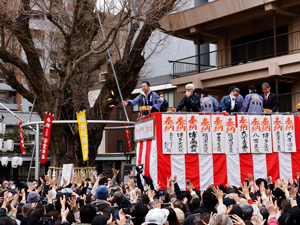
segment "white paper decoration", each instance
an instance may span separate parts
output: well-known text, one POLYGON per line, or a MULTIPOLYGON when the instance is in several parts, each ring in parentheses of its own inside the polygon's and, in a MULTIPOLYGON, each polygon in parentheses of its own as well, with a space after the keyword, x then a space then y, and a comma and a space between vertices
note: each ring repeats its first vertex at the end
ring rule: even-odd
POLYGON ((14 147, 14 141, 9 139, 9 140, 6 141, 4 145, 5 147, 4 148, 8 151, 13 151, 14 147))
POLYGON ((6 157, 2 157, 1 160, 1 164, 4 168, 5 167, 8 165, 8 157, 4 156, 6 157))
POLYGON ((12 164, 12 168, 17 168, 17 167, 19 163, 19 157, 15 156, 16 157, 13 157, 11 162, 12 164))

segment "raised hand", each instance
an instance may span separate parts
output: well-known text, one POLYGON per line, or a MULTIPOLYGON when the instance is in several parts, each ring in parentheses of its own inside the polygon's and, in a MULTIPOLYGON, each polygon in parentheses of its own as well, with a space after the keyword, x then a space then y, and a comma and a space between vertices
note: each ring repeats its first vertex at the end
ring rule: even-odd
POLYGON ((278 209, 277 205, 277 201, 275 200, 274 204, 271 196, 269 196, 266 200, 266 207, 268 210, 270 217, 270 218, 278 216, 277 215, 278 209))
POLYGON ((213 189, 213 193, 211 194, 215 195, 215 196, 218 200, 219 201, 219 205, 222 205, 223 203, 223 191, 218 188, 220 187, 215 188, 214 186, 213 189))
POLYGON ((246 182, 243 183, 245 184, 241 184, 242 191, 238 191, 248 200, 250 199, 249 188, 250 187, 248 187, 246 182))
POLYGON ((235 195, 231 195, 230 193, 229 198, 233 200, 234 200, 236 204, 240 204, 240 200, 239 196, 235 195))
POLYGON ((172 181, 174 183, 178 182, 177 181, 177 175, 174 175, 174 177, 172 181))
POLYGON ((118 174, 119 174, 120 170, 116 170, 115 168, 112 168, 112 170, 114 174, 114 178, 117 178, 118 174))

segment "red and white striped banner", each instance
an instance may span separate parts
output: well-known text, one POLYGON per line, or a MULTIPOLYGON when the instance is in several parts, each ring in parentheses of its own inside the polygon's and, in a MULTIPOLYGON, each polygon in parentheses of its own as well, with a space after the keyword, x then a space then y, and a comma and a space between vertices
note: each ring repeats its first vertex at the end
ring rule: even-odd
POLYGON ((226 185, 227 183, 233 185, 240 186, 241 182, 244 182, 248 174, 254 174, 254 177, 261 178, 266 178, 271 175, 274 180, 280 178, 288 179, 297 177, 296 172, 300 172, 300 124, 299 117, 295 117, 295 132, 297 152, 292 153, 276 152, 265 154, 254 154, 250 153, 246 154, 189 154, 182 155, 172 154, 163 154, 162 147, 162 113, 155 113, 150 116, 155 117, 156 139, 138 142, 137 145, 136 164, 144 164, 144 169, 145 175, 152 178, 154 185, 160 183, 164 189, 166 187, 167 179, 171 176, 177 175, 178 184, 182 190, 186 190, 186 180, 190 180, 196 189, 205 189, 211 184, 221 184, 226 185))

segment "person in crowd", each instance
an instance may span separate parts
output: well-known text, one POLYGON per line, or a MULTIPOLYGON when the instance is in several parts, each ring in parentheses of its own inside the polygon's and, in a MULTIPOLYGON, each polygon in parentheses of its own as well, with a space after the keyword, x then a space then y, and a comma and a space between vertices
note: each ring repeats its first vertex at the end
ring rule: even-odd
POLYGON ((264 112, 263 111, 263 99, 260 95, 256 93, 256 87, 253 85, 251 85, 248 87, 249 93, 245 98, 245 100, 242 107, 241 106, 240 112, 258 113, 264 112))
POLYGON ((177 111, 181 111, 184 107, 186 107, 186 111, 189 112, 199 112, 200 110, 198 105, 200 98, 200 96, 195 92, 194 91, 195 89, 194 84, 190 83, 185 86, 186 89, 185 96, 184 96, 179 104, 176 109, 177 111))
POLYGON ((200 104, 201 113, 202 112, 208 113, 211 112, 215 112, 219 111, 220 107, 220 105, 219 103, 214 97, 208 96, 208 90, 204 88, 204 89, 201 90, 201 98, 198 104, 198 105, 200 104))
MULTIPOLYGON (((159 183, 154 184, 150 177, 146 184, 143 194, 137 186, 132 170, 129 174, 129 182, 122 185, 128 186, 121 189, 118 179, 119 170, 113 169, 113 176, 108 187, 104 185, 99 185, 104 178, 104 174, 99 174, 96 183, 88 184, 89 179, 84 179, 76 184, 76 175, 68 185, 65 180, 61 187, 45 175, 45 185, 40 185, 35 190, 35 185, 30 182, 28 184, 16 182, 16 194, 9 192, 7 188, 0 191, 0 224, 43 225, 41 224, 54 225, 140 225, 193 225, 197 224, 224 225, 266 225, 300 225, 300 172, 294 181, 290 180, 278 179, 273 183, 271 178, 268 182, 262 178, 256 178, 250 173, 247 178, 239 187, 220 184, 212 184, 201 190, 196 190, 191 182, 187 183, 188 192, 183 192, 177 181, 177 176, 166 178, 166 187, 161 187, 159 183), (91 186, 91 191, 87 194, 83 190, 91 186), (45 195, 47 199, 42 200, 45 195)), ((140 167, 135 168, 142 172, 140 167)))
POLYGON ((262 87, 263 94, 261 95, 263 99, 263 109, 265 110, 269 110, 271 112, 276 112, 278 108, 278 103, 276 94, 270 92, 271 89, 270 84, 265 82, 265 83, 262 84, 261 89, 262 87))
POLYGON ((239 106, 237 100, 238 97, 240 93, 240 90, 238 88, 234 88, 230 93, 229 95, 223 97, 220 103, 221 112, 226 112, 230 114, 233 112, 238 112, 239 110, 239 106))
MULTIPOLYGON (((143 81, 142 84, 142 93, 132 100, 127 100, 122 102, 125 106, 129 105, 133 105, 150 106, 150 110, 152 113, 155 112, 160 112, 160 108, 162 103, 162 101, 158 94, 150 89, 150 83, 147 81, 143 81)), ((147 111, 142 113, 145 115, 149 114, 149 112, 147 111)))
MULTIPOLYGON (((238 109, 239 111, 242 106, 244 101, 244 97, 239 93, 239 94, 236 99, 236 101, 238 104, 238 109)), ((236 89, 236 86, 231 86, 230 88, 229 86, 228 92, 231 93, 232 92, 235 87, 236 89)))
POLYGON ((6 180, 5 179, 2 183, 2 189, 6 189, 7 187, 8 181, 6 180))
POLYGON ((163 92, 160 92, 159 95, 162 101, 161 108, 160 107, 160 112, 167 112, 169 107, 169 103, 168 102, 165 98, 163 92))
POLYGON ((7 189, 10 189, 8 190, 13 191, 15 189, 15 185, 13 181, 9 181, 7 184, 7 189))

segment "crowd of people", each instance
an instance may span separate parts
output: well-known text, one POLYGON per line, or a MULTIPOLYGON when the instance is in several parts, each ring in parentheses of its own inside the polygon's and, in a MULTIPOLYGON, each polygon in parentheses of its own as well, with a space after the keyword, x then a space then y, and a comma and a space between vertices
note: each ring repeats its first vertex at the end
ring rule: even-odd
POLYGON ((103 174, 99 175, 97 180, 93 185, 88 177, 79 183, 75 182, 76 178, 74 175, 70 183, 64 180, 64 184, 60 186, 46 176, 37 181, 27 183, 21 182, 3 181, 0 193, 0 225, 20 224, 25 225, 48 224, 58 225, 81 224, 102 225, 106 224, 131 225, 228 225, 232 224, 241 225, 278 225, 289 225, 300 224, 300 193, 299 186, 300 172, 295 180, 278 179, 273 182, 271 176, 267 179, 256 178, 251 174, 239 188, 229 184, 211 185, 204 190, 196 190, 191 182, 187 182, 187 191, 182 191, 177 182, 177 177, 166 178, 167 185, 164 189, 158 184, 154 185, 151 179, 143 174, 142 168, 138 166, 134 175, 132 171, 126 171, 130 179, 126 184, 122 181, 118 181, 119 170, 113 169, 113 177, 106 178, 103 174))
MULTIPOLYGON (((276 112, 278 108, 277 95, 270 92, 271 88, 269 83, 263 83, 261 86, 263 94, 259 95, 254 85, 248 86, 249 94, 244 97, 240 94, 240 89, 234 86, 229 88, 229 94, 223 97, 219 103, 216 98, 209 96, 208 90, 205 88, 201 90, 200 95, 196 93, 194 85, 190 83, 186 85, 186 91, 184 96, 176 108, 176 111, 181 111, 185 106, 187 112, 203 112, 207 113, 218 112, 225 112, 229 114, 236 112, 261 113, 262 112, 276 112)), ((149 111, 154 112, 168 112, 168 104, 162 92, 158 94, 150 89, 150 84, 147 80, 142 83, 142 93, 132 100, 123 101, 124 106, 133 105, 150 106, 149 111)), ((146 115, 150 112, 143 112, 146 115)))

